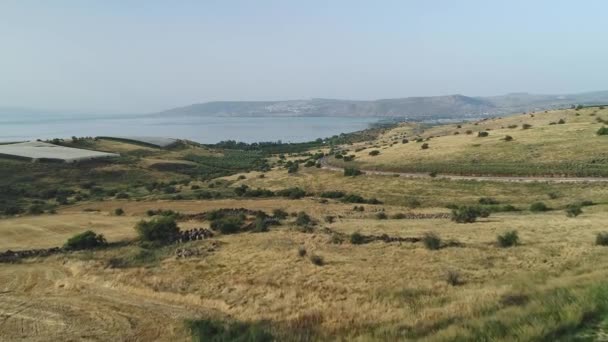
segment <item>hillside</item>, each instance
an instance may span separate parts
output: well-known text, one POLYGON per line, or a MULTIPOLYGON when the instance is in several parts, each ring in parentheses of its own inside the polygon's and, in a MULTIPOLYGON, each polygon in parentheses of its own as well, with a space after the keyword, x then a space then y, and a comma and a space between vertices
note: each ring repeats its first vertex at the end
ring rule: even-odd
POLYGON ((547 178, 526 182, 451 179, 440 173, 468 173, 476 170, 502 176, 506 173, 564 175, 580 171, 606 176, 608 135, 595 134, 608 117, 607 109, 597 107, 532 113, 446 125, 402 123, 334 139, 298 144, 227 144, 207 146, 186 143, 160 148, 122 139, 71 139, 57 144, 122 154, 120 158, 90 163, 59 164, 0 159, 0 313, 3 317, 0 340, 73 340, 192 341, 234 340, 249 341, 415 341, 552 341, 591 340, 604 335, 608 314, 608 233, 604 224, 608 218, 608 181, 566 183, 547 178), (372 173, 348 174, 323 167, 323 163, 393 171, 440 171, 438 177, 372 173), (107 243, 68 247, 87 230, 103 235, 107 243), (145 234, 144 227, 163 234, 145 234))
POLYGON ((332 159, 331 163, 347 166, 354 166, 368 170, 379 170, 397 172, 433 172, 451 174, 476 175, 531 176, 608 176, 608 155, 606 151, 608 138, 595 134, 608 118, 608 110, 601 107, 591 107, 578 110, 571 109, 515 115, 502 118, 486 119, 469 123, 434 126, 427 126, 412 124, 403 124, 387 133, 375 141, 348 147, 346 154, 354 156, 354 160, 348 162, 332 159), (428 148, 423 149, 422 144, 427 144, 428 148))
POLYGON ((583 104, 588 105, 608 103, 608 91, 575 94, 557 95, 539 95, 524 93, 516 93, 499 96, 485 97, 472 97, 461 95, 456 95, 425 97, 414 97, 368 101, 362 101, 327 99, 296 100, 284 101, 248 101, 241 102, 235 101, 211 102, 191 105, 164 111, 153 115, 166 117, 173 116, 341 116, 364 117, 404 117, 410 120, 441 119, 459 119, 469 117, 486 117, 538 110, 554 109, 568 107, 574 104, 583 104))

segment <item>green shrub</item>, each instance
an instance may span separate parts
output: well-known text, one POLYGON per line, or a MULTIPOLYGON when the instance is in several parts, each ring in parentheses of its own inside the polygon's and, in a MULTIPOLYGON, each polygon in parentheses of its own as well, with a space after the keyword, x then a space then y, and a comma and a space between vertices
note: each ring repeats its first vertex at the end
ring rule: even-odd
POLYGON ((463 207, 458 207, 452 210, 452 221, 459 223, 472 223, 476 222, 477 218, 482 215, 480 208, 471 206, 461 206, 463 207))
POLYGON ((322 256, 314 254, 313 253, 310 257, 310 261, 315 265, 319 266, 323 266, 325 264, 324 259, 322 256))
POLYGON ((357 244, 355 245, 362 244, 365 242, 365 237, 361 234, 358 232, 356 232, 351 234, 350 239, 351 244, 357 244))
POLYGON ((44 213, 44 209, 42 205, 38 204, 32 204, 28 209, 28 214, 37 215, 43 214, 44 213))
POLYGON ((601 232, 597 234, 596 239, 596 245, 604 246, 608 246, 608 232, 601 232))
POLYGON ((430 250, 437 250, 441 248, 441 238, 436 234, 432 232, 428 232, 423 235, 422 240, 423 243, 426 248, 430 250))
POLYGON ((222 342, 227 341, 250 342, 270 342, 275 340, 274 336, 269 331, 269 330, 260 323, 223 322, 218 320, 198 320, 188 322, 188 327, 192 335, 192 340, 196 342, 222 342))
POLYGON ((291 199, 299 199, 306 196, 306 192, 302 189, 298 187, 291 187, 293 188, 289 188, 277 191, 277 195, 291 199))
POLYGON ((500 247, 511 247, 516 245, 519 244, 519 237, 517 231, 513 230, 497 236, 497 242, 500 247))
POLYGON ((298 249, 298 256, 303 257, 307 254, 307 251, 305 247, 304 246, 300 246, 298 249))
POLYGON ((212 229, 220 231, 223 234, 234 234, 240 231, 242 227, 243 223, 243 217, 235 215, 230 215, 216 219, 211 222, 210 226, 212 229))
POLYGON ((117 216, 121 216, 124 215, 124 210, 122 208, 118 208, 114 210, 114 214, 117 216))
POLYGON ((322 192, 320 195, 320 197, 325 198, 330 198, 334 199, 341 198, 345 196, 345 193, 341 191, 325 191, 327 192, 322 192))
POLYGON ((561 124, 565 124, 565 120, 563 119, 561 119, 556 123, 561 124))
POLYGON ((375 217, 377 218, 375 219, 382 220, 386 220, 388 217, 386 213, 384 212, 379 212, 377 213, 376 213, 375 217))
POLYGON ((530 124, 523 124, 522 127, 522 129, 528 129, 532 127, 532 125, 530 124))
POLYGON ((344 176, 353 176, 351 177, 357 176, 362 174, 362 173, 359 169, 351 167, 348 167, 344 168, 344 176))
POLYGON ((283 220, 287 218, 288 214, 287 212, 281 209, 274 209, 273 212, 273 217, 278 220, 283 220))
POLYGON ((428 143, 424 143, 421 145, 421 149, 427 149, 429 148, 429 144, 428 143))
POLYGON ((598 128, 597 135, 608 135, 608 127, 601 127, 599 130, 598 128))
POLYGON ((298 172, 299 168, 299 164, 298 163, 294 163, 289 166, 288 167, 288 173, 290 174, 298 172))
POLYGON ((485 131, 481 131, 479 132, 478 133, 478 137, 485 137, 489 136, 489 133, 485 131))
POLYGON ((549 208, 545 203, 541 202, 536 202, 530 205, 530 211, 535 212, 544 212, 549 210, 549 208))
POLYGON ((179 233, 179 229, 173 216, 159 216, 161 217, 156 217, 149 221, 142 220, 136 224, 135 228, 141 241, 145 241, 163 243, 169 243, 175 240, 175 239, 179 233))
POLYGON ((378 150, 373 150, 368 153, 371 156, 376 156, 380 154, 380 151, 378 150))
POLYGON ((254 223, 254 228, 253 226, 252 232, 258 233, 263 232, 267 232, 269 229, 269 222, 266 218, 262 217, 257 217, 254 223))
POLYGON ((504 138, 505 141, 512 141, 513 139, 513 137, 509 135, 506 135, 504 138))
POLYGON ((80 250, 94 248, 106 245, 107 243, 103 235, 94 233, 94 232, 89 230, 79 234, 75 235, 67 240, 63 247, 68 250, 80 250))
POLYGON ((391 219, 405 219, 406 217, 406 215, 402 213, 397 213, 393 215, 392 214, 391 219))
POLYGON ((461 280, 461 276, 459 272, 454 270, 448 270, 446 273, 446 283, 452 286, 457 286, 463 284, 463 281, 461 280))
POLYGON ((311 218, 306 212, 302 211, 300 211, 297 215, 296 222, 295 220, 296 225, 301 226, 307 226, 311 224, 312 223, 312 219, 311 218))
POLYGON ((572 204, 568 205, 566 209, 566 213, 567 217, 569 217, 573 218, 578 216, 583 213, 582 209, 580 204, 576 203, 577 204, 572 204))

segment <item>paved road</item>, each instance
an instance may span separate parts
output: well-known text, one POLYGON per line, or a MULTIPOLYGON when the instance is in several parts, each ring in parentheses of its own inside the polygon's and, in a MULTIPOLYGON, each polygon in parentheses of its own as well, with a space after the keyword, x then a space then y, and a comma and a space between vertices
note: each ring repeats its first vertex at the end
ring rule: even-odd
MULTIPOLYGON (((468 176, 444 174, 439 174, 433 179, 465 180, 486 181, 509 182, 537 182, 560 183, 574 183, 597 182, 608 182, 608 178, 594 177, 544 177, 540 176, 530 177, 494 176, 468 176)), ((361 169, 365 174, 395 176, 410 178, 433 178, 427 173, 412 173, 394 172, 370 170, 361 169)), ((331 171, 343 172, 343 168, 329 165, 324 158, 321 161, 322 168, 331 171)))

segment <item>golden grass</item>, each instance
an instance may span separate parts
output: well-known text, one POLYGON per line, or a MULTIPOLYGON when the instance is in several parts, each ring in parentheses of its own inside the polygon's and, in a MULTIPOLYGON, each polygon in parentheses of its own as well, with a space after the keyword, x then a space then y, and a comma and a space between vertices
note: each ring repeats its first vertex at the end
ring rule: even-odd
POLYGON ((137 219, 129 216, 113 216, 108 213, 82 212, 74 212, 58 215, 27 216, 18 218, 9 218, 0 220, 0 251, 11 249, 16 250, 34 248, 45 248, 63 245, 67 239, 75 234, 90 230, 103 234, 111 242, 134 237, 133 227, 137 219))
POLYGON ((535 164, 580 161, 589 162, 594 159, 605 159, 605 137, 595 135, 598 128, 602 127, 602 123, 597 122, 596 118, 608 119, 608 109, 600 110, 596 108, 587 108, 578 111, 572 110, 564 110, 535 113, 533 118, 528 114, 486 120, 476 123, 461 124, 462 128, 457 128, 455 124, 432 127, 419 134, 420 128, 411 124, 406 124, 386 133, 375 142, 369 143, 378 146, 381 153, 377 156, 369 156, 371 147, 362 151, 353 152, 358 145, 353 146, 349 153, 356 155, 355 164, 365 169, 395 170, 408 165, 424 163, 462 164, 485 163, 531 163, 535 164), (420 148, 421 143, 413 142, 416 135, 424 138, 433 137, 427 142, 430 147, 425 150, 420 148), (477 132, 490 129, 488 137, 477 137, 477 132), (401 144, 403 133, 411 140, 409 144, 401 144), (567 123, 563 124, 548 125, 552 122, 557 122, 562 118, 567 123), (524 123, 533 125, 530 129, 521 129, 524 123), (506 135, 512 136, 513 140, 508 142, 503 140, 506 135), (474 134, 466 135, 466 130, 471 130, 474 134), (517 125, 517 128, 507 128, 511 125, 517 125), (455 131, 461 134, 454 135, 455 131))
MULTIPOLYGON (((300 233, 287 226, 273 228, 269 233, 244 233, 216 238, 221 245, 214 251, 186 260, 170 257, 154 268, 109 269, 106 265, 108 258, 124 256, 131 247, 48 258, 44 261, 6 267, 14 275, 24 274, 17 283, 9 277, 0 276, 0 291, 9 287, 13 293, 0 297, 5 302, 25 294, 27 283, 32 285, 27 295, 38 299, 42 308, 59 301, 84 311, 85 305, 99 307, 106 320, 121 320, 116 311, 128 312, 140 325, 130 327, 115 323, 125 336, 138 336, 148 330, 157 332, 156 340, 168 340, 184 334, 182 320, 186 317, 229 317, 241 321, 270 320, 275 326, 287 326, 307 315, 320 315, 321 321, 316 328, 325 336, 357 338, 361 340, 382 340, 408 336, 413 339, 449 340, 458 335, 470 336, 469 325, 485 321, 490 314, 514 325, 512 333, 521 336, 542 336, 543 322, 530 322, 530 326, 516 326, 516 320, 543 308, 534 300, 557 288, 577 288, 598 282, 607 275, 601 266, 608 261, 608 248, 593 246, 594 234, 603 230, 607 217, 606 206, 589 207, 578 219, 567 219, 562 212, 523 215, 499 214, 473 224, 456 224, 447 220, 380 220, 352 217, 339 205, 327 205, 327 211, 345 216, 330 227, 347 234, 357 231, 366 234, 387 234, 397 236, 418 236, 428 231, 435 231, 444 239, 455 239, 465 244, 461 247, 452 247, 430 252, 421 244, 376 242, 362 245, 332 244, 329 235, 300 233), (505 249, 494 246, 496 235, 510 229, 519 230, 522 245, 505 249), (507 294, 530 295, 531 303, 520 306, 504 306, 500 299, 507 294), (300 246, 325 259, 325 266, 316 266, 296 253, 300 246), (447 270, 458 271, 464 283, 459 286, 449 286, 445 280, 447 270), (169 315, 161 324, 167 330, 161 333, 152 325, 160 323, 155 317, 169 315), (24 281, 25 274, 41 278, 33 283, 24 281), (51 281, 51 287, 38 287, 35 283, 51 281), (146 306, 155 308, 147 313, 146 306), (524 333, 517 329, 530 329, 524 333)), ((189 244, 189 248, 208 249, 209 240, 189 244)), ((68 321, 67 313, 59 310, 57 319, 68 321)), ((56 217, 71 218, 73 214, 65 212, 56 217)), ((319 220, 320 213, 310 211, 319 220)), ((52 329, 41 324, 38 329, 52 329)))

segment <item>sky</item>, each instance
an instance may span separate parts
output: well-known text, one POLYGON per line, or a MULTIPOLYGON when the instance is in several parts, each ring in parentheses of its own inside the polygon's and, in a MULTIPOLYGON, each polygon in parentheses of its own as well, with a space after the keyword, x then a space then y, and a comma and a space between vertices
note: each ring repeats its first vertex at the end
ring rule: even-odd
POLYGON ((436 0, 417 1, 295 0, 267 1, 263 0, 137 1, 109 0, 69 1, 0 0, 0 106, 9 106, 102 113, 147 113, 195 103, 223 100, 278 100, 315 98, 370 99, 457 94, 473 96, 497 95, 512 92, 551 93, 570 93, 608 89, 608 27, 605 16, 608 11, 608 1, 514 0, 510 1, 436 0))

